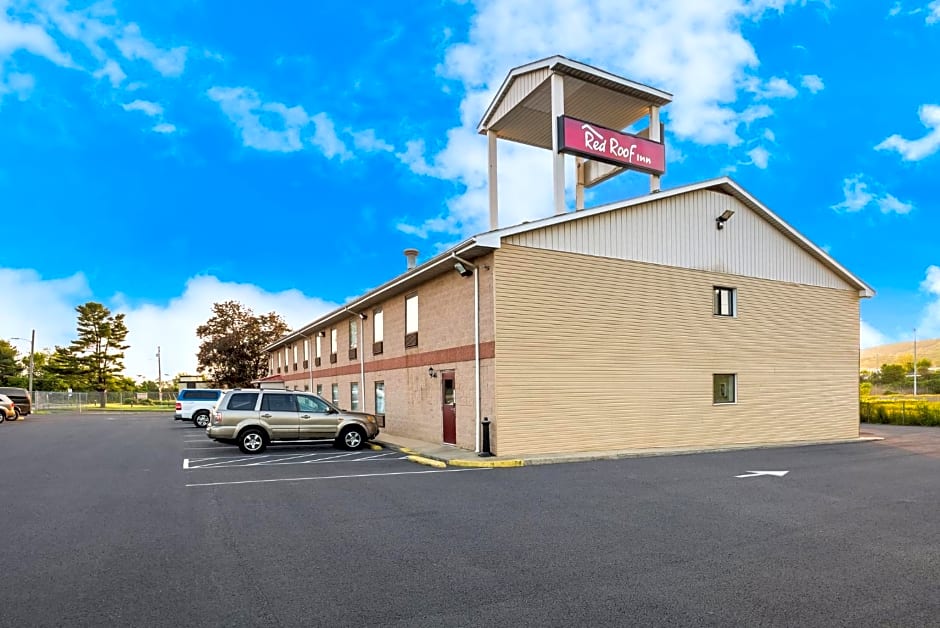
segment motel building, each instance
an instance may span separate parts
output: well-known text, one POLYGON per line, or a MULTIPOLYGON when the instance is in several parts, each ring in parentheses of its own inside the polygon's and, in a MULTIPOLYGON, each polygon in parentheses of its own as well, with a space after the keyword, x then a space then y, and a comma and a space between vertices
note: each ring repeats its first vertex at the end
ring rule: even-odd
POLYGON ((874 291, 730 178, 722 178, 661 190, 666 157, 659 109, 671 102, 670 94, 557 55, 511 70, 478 126, 489 145, 490 229, 417 265, 417 251, 409 248, 401 275, 270 344, 268 384, 313 391, 343 408, 377 413, 384 433, 481 452, 484 420, 496 455, 809 442, 858 437, 859 303, 874 291), (541 220, 499 227, 497 141, 519 142, 546 149, 553 162, 554 205, 541 220), (623 173, 650 178, 649 195, 585 209, 584 190, 623 173), (576 156, 575 208, 565 207, 565 155, 576 156), (646 126, 633 135, 618 130, 646 126))

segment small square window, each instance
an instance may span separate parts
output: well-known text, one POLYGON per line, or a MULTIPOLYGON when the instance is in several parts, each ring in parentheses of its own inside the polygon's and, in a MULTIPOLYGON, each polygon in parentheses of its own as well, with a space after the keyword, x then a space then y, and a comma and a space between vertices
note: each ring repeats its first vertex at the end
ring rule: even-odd
POLYGON ((350 384, 350 410, 355 411, 359 411, 359 384, 355 382, 350 384))
POLYGON ((723 316, 732 317, 736 316, 736 290, 733 288, 715 286, 714 289, 714 314, 718 316, 723 316))
POLYGON ((339 407, 339 386, 337 383, 333 383, 331 387, 331 400, 333 405, 339 407))
POLYGON ((736 403, 736 374, 713 374, 713 404, 732 404, 736 403))

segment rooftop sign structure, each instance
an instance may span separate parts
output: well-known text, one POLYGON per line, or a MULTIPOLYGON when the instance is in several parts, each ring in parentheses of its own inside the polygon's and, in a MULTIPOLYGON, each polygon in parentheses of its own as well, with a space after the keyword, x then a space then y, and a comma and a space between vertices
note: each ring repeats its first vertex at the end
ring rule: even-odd
POLYGON ((553 181, 555 214, 565 213, 565 153, 576 155, 577 172, 576 209, 583 209, 583 191, 626 170, 637 170, 649 174, 651 192, 660 190, 660 175, 665 172, 665 152, 658 109, 672 101, 671 94, 560 56, 555 56, 512 69, 500 87, 478 126, 478 132, 488 136, 489 161, 490 229, 498 228, 497 160, 496 141, 502 139, 548 149, 553 153, 553 181), (648 128, 634 135, 624 134, 620 130, 632 125, 648 117, 648 128), (584 124, 595 130, 593 134, 585 134, 584 124))

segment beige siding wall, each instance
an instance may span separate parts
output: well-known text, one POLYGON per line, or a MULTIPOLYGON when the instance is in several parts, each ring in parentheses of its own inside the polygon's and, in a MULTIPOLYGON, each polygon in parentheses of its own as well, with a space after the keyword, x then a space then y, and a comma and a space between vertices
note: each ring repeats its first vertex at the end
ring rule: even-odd
POLYGON ((765 219, 731 196, 711 190, 701 190, 633 207, 605 212, 579 220, 515 235, 507 239, 510 244, 637 261, 834 288, 849 288, 847 283, 765 219), (722 230, 716 229, 715 218, 727 209, 732 209, 735 213, 722 230))
POLYGON ((791 442, 858 436, 858 386, 859 299, 855 290, 826 288, 515 246, 504 246, 495 255, 496 367, 496 431, 499 455, 547 452, 791 442), (735 405, 712 405, 712 377, 716 373, 736 373, 739 397, 735 405), (713 316, 713 287, 719 285, 738 289, 738 317, 729 318, 713 316))
MULTIPOLYGON (((475 400, 473 277, 465 278, 450 270, 412 290, 389 298, 382 303, 384 322, 384 346, 381 355, 373 355, 373 306, 365 310, 368 317, 359 328, 359 351, 364 353, 365 385, 360 394, 362 411, 375 412, 375 381, 385 382, 385 432, 433 443, 442 443, 442 379, 429 377, 428 368, 433 367, 437 372, 453 370, 455 374, 457 429, 457 446, 472 450, 476 447, 475 400), (419 300, 419 342, 417 347, 405 349, 405 296, 416 292, 419 300)), ((339 384, 339 405, 350 408, 350 383, 361 381, 359 357, 350 360, 348 321, 324 327, 322 364, 313 368, 314 392, 317 384, 323 385, 323 396, 329 401, 333 382, 339 384), (334 326, 338 331, 338 353, 336 364, 329 364, 330 330, 334 326)), ((492 415, 494 409, 493 374, 493 272, 484 268, 480 273, 481 343, 485 352, 481 361, 482 407, 483 416, 492 415)), ((306 372, 290 372, 286 377, 287 388, 303 390, 310 377, 306 372)), ((494 258, 490 255, 474 261, 492 267, 494 258)))

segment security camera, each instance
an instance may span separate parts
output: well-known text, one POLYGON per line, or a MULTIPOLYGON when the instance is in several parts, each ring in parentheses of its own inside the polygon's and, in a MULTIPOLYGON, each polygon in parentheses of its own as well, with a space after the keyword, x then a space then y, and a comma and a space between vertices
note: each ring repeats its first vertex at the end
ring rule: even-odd
POLYGON ((454 269, 463 277, 469 277, 473 275, 473 270, 464 265, 461 261, 454 264, 454 269))

